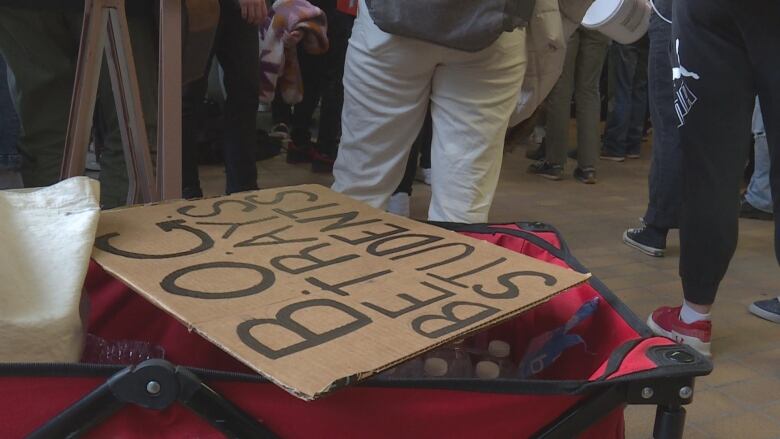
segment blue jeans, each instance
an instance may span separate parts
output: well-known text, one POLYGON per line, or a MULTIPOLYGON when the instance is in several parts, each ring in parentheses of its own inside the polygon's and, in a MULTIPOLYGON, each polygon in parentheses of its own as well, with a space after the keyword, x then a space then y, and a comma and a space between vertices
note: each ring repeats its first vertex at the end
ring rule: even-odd
POLYGON ((754 172, 751 178, 745 197, 746 201, 755 208, 769 213, 773 212, 773 203, 770 185, 770 158, 768 144, 764 128, 763 120, 760 107, 757 100, 754 112, 753 130, 755 141, 754 145, 755 165, 754 172))
POLYGON ((0 170, 11 170, 18 169, 21 162, 21 158, 18 152, 17 147, 19 128, 19 122, 9 90, 6 63, 0 55, 0 170))
MULTIPOLYGON (((648 82, 650 112, 653 128, 652 158, 649 179, 649 198, 648 207, 644 217, 646 223, 655 227, 667 229, 679 227, 682 191, 682 150, 680 144, 678 129, 679 122, 676 115, 674 104, 674 89, 672 77, 672 67, 670 58, 671 40, 671 25, 653 13, 651 17, 648 34, 649 40, 648 82)), ((655 6, 664 17, 671 18, 673 0, 654 0, 655 6)))
POLYGON ((637 42, 627 45, 620 44, 616 42, 612 43, 609 50, 609 60, 614 70, 614 96, 613 107, 607 120, 603 144, 604 151, 611 154, 622 156, 639 154, 647 106, 648 94, 648 38, 644 37, 637 42))

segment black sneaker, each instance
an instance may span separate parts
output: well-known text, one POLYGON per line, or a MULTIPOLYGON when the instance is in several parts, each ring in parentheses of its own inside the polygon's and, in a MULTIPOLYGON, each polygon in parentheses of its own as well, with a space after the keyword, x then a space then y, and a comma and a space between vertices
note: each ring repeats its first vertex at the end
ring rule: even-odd
POLYGON ((626 156, 616 154, 605 150, 603 150, 600 155, 600 159, 605 160, 607 160, 617 162, 624 162, 626 158, 624 157, 626 156))
POLYGON ((548 179, 553 180, 561 180, 563 176, 563 167, 560 165, 556 165, 543 160, 540 160, 536 162, 531 164, 528 169, 528 173, 535 174, 548 179))
POLYGON ((750 305, 749 310, 752 314, 762 318, 776 323, 780 323, 780 297, 767 300, 757 301, 750 305))
POLYGON ((577 167, 573 173, 574 178, 585 184, 594 184, 597 182, 595 169, 591 167, 583 168, 577 167))
POLYGON ((546 155, 546 145, 544 139, 537 148, 527 150, 526 157, 533 160, 543 160, 546 155))
POLYGON ((668 230, 662 229, 647 225, 643 225, 639 228, 632 228, 625 231, 623 235, 623 239, 624 243, 648 255, 656 257, 663 257, 665 252, 666 244, 666 237, 668 230))
POLYGON ((570 159, 577 160, 578 156, 578 151, 577 149, 573 149, 568 152, 567 155, 570 159))
POLYGON ((761 220, 765 220, 769 221, 773 220, 773 213, 767 212, 757 208, 752 205, 743 197, 740 205, 739 216, 742 218, 754 219, 761 220))

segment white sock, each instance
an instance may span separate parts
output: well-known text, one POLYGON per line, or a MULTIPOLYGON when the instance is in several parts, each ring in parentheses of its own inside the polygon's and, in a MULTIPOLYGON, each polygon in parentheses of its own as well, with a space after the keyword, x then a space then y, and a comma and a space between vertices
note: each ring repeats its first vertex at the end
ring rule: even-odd
POLYGON ((687 324, 690 324, 699 321, 707 321, 711 320, 711 314, 709 313, 703 314, 698 312, 689 306, 689 304, 684 300, 680 313, 680 320, 687 324))

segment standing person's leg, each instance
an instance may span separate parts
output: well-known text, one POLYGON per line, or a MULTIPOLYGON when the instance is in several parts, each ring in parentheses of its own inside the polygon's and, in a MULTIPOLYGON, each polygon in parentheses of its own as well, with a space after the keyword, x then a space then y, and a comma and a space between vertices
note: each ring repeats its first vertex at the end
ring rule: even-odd
POLYGON ((290 132, 290 128, 292 117, 292 106, 284 102, 284 101, 278 88, 271 104, 271 111, 273 127, 269 135, 272 137, 282 137, 286 140, 288 140, 290 132))
POLYGON ((644 226, 626 230, 623 235, 623 242, 651 256, 664 256, 668 230, 679 226, 682 190, 682 152, 678 129, 679 120, 674 109, 674 86, 671 74, 672 68, 670 55, 672 27, 666 20, 672 20, 673 0, 655 0, 654 4, 663 17, 655 13, 651 16, 649 30, 648 89, 650 113, 653 127, 653 140, 651 165, 648 179, 649 195, 648 205, 644 215, 644 226))
POLYGON ((328 31, 330 43, 329 51, 325 55, 324 75, 321 87, 321 106, 318 137, 316 147, 316 153, 312 163, 312 170, 316 172, 332 172, 333 164, 337 155, 338 145, 341 134, 341 116, 344 98, 343 81, 345 58, 354 18, 333 8, 328 11, 329 23, 328 31))
POLYGON ((583 30, 581 33, 580 52, 577 59, 575 77, 575 95, 577 126, 577 156, 578 166, 573 175, 583 183, 591 184, 596 182, 595 165, 599 154, 600 144, 600 99, 599 82, 609 41, 607 37, 597 31, 583 30))
POLYGON ((63 13, 50 10, 34 10, 0 7, 0 49, 7 63, 15 75, 16 87, 15 104, 22 127, 18 144, 22 158, 21 171, 25 187, 47 186, 58 182, 63 155, 63 150, 75 72, 76 54, 78 50, 78 40, 73 41, 63 13))
POLYGON ((199 179, 199 154, 197 142, 197 128, 202 121, 204 107, 203 102, 208 86, 208 78, 207 73, 213 59, 208 64, 203 76, 184 86, 182 96, 182 196, 186 199, 204 197, 199 179))
POLYGON ((424 184, 431 185, 432 170, 431 155, 432 129, 432 123, 430 107, 426 113, 425 120, 417 139, 416 142, 420 142, 419 151, 420 149, 419 167, 422 171, 422 180, 424 184))
POLYGON ((220 3, 222 25, 220 38, 216 42, 216 54, 224 71, 224 82, 227 95, 224 116, 224 150, 226 177, 226 194, 257 189, 256 151, 257 147, 256 116, 259 102, 258 95, 260 75, 258 27, 247 23, 241 16, 241 11, 233 1, 223 0, 220 3))
POLYGON ((313 122, 313 115, 320 101, 321 91, 321 86, 323 82, 323 74, 327 55, 313 55, 305 52, 301 43, 297 51, 303 87, 303 96, 302 101, 293 106, 291 138, 292 142, 288 147, 287 158, 287 163, 301 163, 310 161, 313 147, 311 140, 312 136, 311 129, 313 122))
POLYGON ((402 178, 411 146, 421 127, 430 98, 431 79, 443 48, 420 41, 394 36, 381 31, 373 22, 363 1, 360 2, 360 9, 347 50, 344 78, 344 102, 342 114, 342 135, 337 159, 334 165, 334 190, 382 209, 402 178))
POLYGON ((545 101, 546 115, 545 159, 536 162, 530 165, 527 171, 552 180, 561 180, 567 156, 569 129, 571 119, 570 112, 576 65, 579 50, 582 30, 577 29, 568 40, 566 50, 566 57, 561 75, 545 101))
MULTIPOLYGON (((771 0, 753 3, 754 14, 747 15, 747 11, 739 11, 734 14, 741 14, 741 28, 747 41, 752 66, 756 76, 757 85, 770 159, 770 184, 775 213, 780 212, 780 125, 777 120, 780 116, 780 76, 777 72, 780 68, 777 55, 780 50, 780 30, 777 26, 777 18, 780 14, 780 4, 771 0)), ((750 311, 763 318, 780 324, 780 297, 775 299, 757 301, 750 306, 750 311)), ((780 263, 780 215, 775 215, 775 248, 776 258, 780 263)), ((735 8, 741 5, 734 5, 735 8)))
POLYGON ((612 87, 614 91, 611 109, 608 116, 604 133, 601 159, 621 162, 625 160, 626 151, 625 146, 631 118, 633 82, 637 65, 637 50, 631 45, 624 45, 613 41, 608 50, 609 62, 614 73, 610 76, 612 87))
POLYGON ((648 96, 648 40, 646 36, 633 45, 635 51, 636 61, 632 83, 631 96, 630 118, 625 143, 626 157, 636 159, 640 157, 642 138, 647 114, 648 96))
POLYGON ((525 51, 525 29, 502 34, 490 47, 473 54, 447 49, 445 61, 437 67, 432 83, 431 112, 433 122, 432 157, 432 197, 428 220, 468 223, 486 222, 498 181, 502 161, 504 137, 510 117, 516 105, 526 66, 525 51))
POLYGON ((762 117, 760 106, 757 99, 753 117, 754 150, 755 164, 754 171, 740 206, 740 217, 747 218, 768 220, 772 220, 773 216, 773 207, 770 180, 770 161, 769 148, 762 117))
POLYGON ((14 107, 9 87, 8 78, 8 71, 5 61, 0 54, 0 171, 9 171, 18 169, 21 159, 18 153, 17 146, 19 131, 19 120, 14 107))
POLYGON ((17 147, 20 125, 11 94, 15 88, 13 74, 6 65, 0 53, 0 190, 7 189, 14 189, 23 187, 21 176, 18 171, 21 164, 21 158, 17 147))
POLYGON ((755 89, 750 63, 744 41, 732 14, 737 5, 725 0, 687 0, 675 2, 673 29, 676 98, 675 103, 680 125, 680 139, 683 147, 683 208, 680 229, 681 248, 680 271, 685 299, 682 308, 660 308, 649 317, 648 324, 656 333, 674 338, 708 354, 710 349, 711 326, 709 322, 709 311, 736 247, 738 227, 738 200, 743 165, 747 157, 751 117, 754 105, 755 89))

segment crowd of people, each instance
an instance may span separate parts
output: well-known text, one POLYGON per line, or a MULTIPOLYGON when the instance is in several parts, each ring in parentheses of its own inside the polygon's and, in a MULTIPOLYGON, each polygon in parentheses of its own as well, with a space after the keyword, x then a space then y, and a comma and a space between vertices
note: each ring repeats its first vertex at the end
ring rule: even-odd
MULTIPOLYGON (((454 9, 447 1, 381 0, 220 0, 218 24, 207 66, 183 88, 182 194, 186 199, 204 196, 198 176, 199 141, 212 58, 220 64, 225 95, 220 143, 228 193, 258 189, 257 155, 272 140, 282 140, 288 163, 310 163, 314 172, 334 173, 333 189, 370 205, 408 216, 412 183, 419 168, 432 193, 427 220, 468 223, 486 223, 500 173, 507 132, 529 123, 545 134, 528 172, 553 180, 565 178, 567 156, 577 160, 572 176, 581 183, 596 184, 598 159, 619 162, 638 158, 647 125, 653 126, 648 206, 639 226, 625 230, 623 242, 652 257, 664 256, 669 229, 680 228, 680 270, 685 296, 681 306, 660 308, 647 319, 652 330, 710 354, 710 309, 736 246, 738 217, 772 220, 780 198, 780 166, 770 167, 780 154, 776 112, 780 97, 780 77, 775 70, 780 36, 775 20, 780 14, 780 5, 768 0, 738 6, 726 0, 654 0, 648 35, 631 44, 621 44, 579 25, 590 0, 471 0, 454 9), (275 68, 270 106, 273 124, 258 138, 257 111, 268 68, 275 68), (751 119, 755 154, 753 175, 743 196, 739 193, 751 142, 751 119), (281 49, 263 48, 265 32, 279 31, 281 49), (296 86, 287 75, 298 68, 303 95, 292 94, 296 86), (572 112, 576 119, 576 147, 568 144, 572 112), (276 52, 293 58, 278 66, 272 57, 276 52), (314 50, 306 35, 314 34, 322 50, 314 50), (313 116, 319 107, 319 120, 313 137, 313 116), (603 102, 607 102, 604 129, 601 124, 603 102), (500 12, 502 20, 488 19, 500 12)), ((8 64, 9 78, 0 78, 0 169, 19 169, 25 187, 47 186, 58 180, 79 46, 82 12, 79 8, 39 9, 22 5, 0 6, 0 52, 8 64)), ((124 205, 127 183, 122 144, 108 75, 103 73, 95 113, 95 132, 102 184, 101 205, 108 208, 124 205)), ((156 137, 156 63, 153 1, 128 2, 128 21, 150 145, 156 137)), ((780 323, 780 298, 755 302, 749 309, 757 316, 780 323)), ((780 222, 776 222, 776 250, 780 262, 780 222)))

